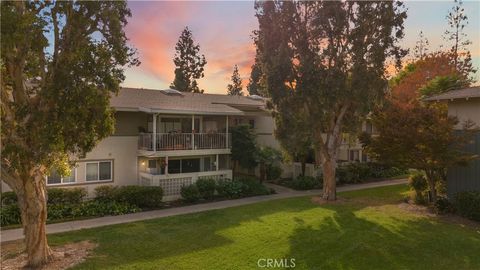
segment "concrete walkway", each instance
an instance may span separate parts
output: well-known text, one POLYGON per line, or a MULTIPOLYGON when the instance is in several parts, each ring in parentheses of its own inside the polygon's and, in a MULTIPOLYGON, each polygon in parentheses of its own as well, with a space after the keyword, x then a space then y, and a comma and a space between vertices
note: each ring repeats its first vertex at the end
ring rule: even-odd
MULTIPOLYGON (((51 224, 47 225, 47 233, 49 234, 65 232, 83 229, 99 227, 109 225, 133 222, 151 219, 173 216, 226 208, 251 204, 279 199, 297 197, 320 194, 322 190, 297 191, 276 185, 272 184, 267 185, 276 190, 278 194, 244 198, 233 200, 228 200, 194 205, 165 209, 156 210, 136 213, 116 216, 109 216, 84 220, 73 221, 61 223, 51 224)), ((407 179, 398 179, 367 183, 343 186, 337 188, 337 192, 358 190, 376 187, 387 186, 407 183, 407 179)), ((6 242, 21 239, 23 239, 23 228, 6 230, 0 232, 0 238, 1 242, 6 242)))

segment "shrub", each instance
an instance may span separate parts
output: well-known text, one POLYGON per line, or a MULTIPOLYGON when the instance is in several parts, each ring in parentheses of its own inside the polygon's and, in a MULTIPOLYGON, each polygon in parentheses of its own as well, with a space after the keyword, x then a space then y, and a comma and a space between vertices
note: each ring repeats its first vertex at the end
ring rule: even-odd
POLYGON ((313 177, 307 176, 300 176, 288 182, 287 185, 292 188, 298 190, 308 190, 318 188, 321 186, 321 182, 313 177))
POLYGON ((261 195, 266 195, 270 194, 270 190, 261 183, 260 184, 259 180, 253 177, 243 177, 236 180, 243 184, 242 185, 241 197, 261 195))
POLYGON ((161 187, 145 186, 113 186, 107 185, 95 188, 95 200, 101 202, 111 202, 124 203, 138 207, 144 209, 153 208, 157 208, 161 206, 163 197, 163 191, 161 187))
POLYGON ((445 197, 438 197, 437 200, 434 205, 435 212, 439 214, 444 214, 453 212, 454 210, 452 203, 445 197))
POLYGON ((17 205, 15 204, 11 204, 9 205, 3 205, 0 209, 0 222, 1 226, 5 226, 15 224, 20 224, 21 222, 21 216, 20 211, 17 205))
POLYGON ((422 173, 415 173, 411 175, 410 174, 408 183, 411 188, 416 191, 422 192, 426 190, 427 190, 428 185, 427 181, 425 177, 422 173))
POLYGON ((1 204, 2 206, 13 205, 17 204, 17 197, 15 193, 16 192, 10 191, 6 192, 1 193, 1 204))
POLYGON ((137 206, 126 203, 121 203, 113 201, 111 202, 102 202, 92 200, 94 201, 89 201, 82 204, 76 206, 72 208, 71 213, 71 217, 83 217, 96 216, 119 215, 133 213, 140 211, 141 209, 137 206))
POLYGON ((217 191, 220 196, 233 199, 234 198, 238 198, 242 197, 244 186, 242 182, 234 180, 220 180, 217 185, 217 191))
POLYGON ((92 200, 78 204, 70 205, 67 204, 63 205, 53 205, 48 207, 48 211, 47 220, 50 221, 60 220, 83 217, 97 217, 111 215, 118 215, 132 213, 140 211, 140 209, 136 206, 125 203, 121 203, 113 201, 108 202, 92 200))
POLYGON ((99 186, 94 189, 95 195, 95 200, 100 201, 106 201, 106 202, 115 200, 115 193, 117 190, 117 186, 107 185, 103 185, 105 186, 99 186))
POLYGON ((343 184, 347 184, 360 183, 370 179, 381 179, 388 178, 404 174, 406 174, 407 170, 399 168, 393 167, 378 163, 368 162, 370 163, 353 163, 346 165, 341 166, 337 168, 337 182, 343 184))
POLYGON ((182 186, 181 191, 181 195, 184 200, 188 202, 194 202, 198 201, 201 197, 198 187, 194 184, 186 186, 182 186))
POLYGON ((48 189, 47 190, 47 203, 51 205, 62 204, 78 204, 82 202, 83 202, 87 195, 87 191, 83 188, 50 188, 48 189))
MULTIPOLYGON (((126 203, 96 201, 94 200, 78 203, 80 204, 56 204, 47 206, 47 220, 49 221, 62 220, 83 217, 94 217, 110 215, 118 215, 137 212, 141 210, 138 207, 130 205, 126 203)), ((14 205, 3 206, 0 210, 1 220, 1 226, 4 226, 16 224, 21 224, 21 215, 18 206, 14 205)))
POLYGON ((268 166, 266 170, 266 174, 267 180, 276 180, 280 178, 282 173, 282 168, 277 166, 268 166))
POLYGON ((458 214, 465 217, 476 221, 480 221, 480 191, 472 191, 468 192, 460 192, 455 195, 454 200, 454 204, 456 211, 457 209, 458 214))
POLYGON ((213 179, 200 179, 194 184, 197 186, 200 197, 204 199, 208 200, 213 198, 215 194, 216 185, 216 181, 213 179))
POLYGON ((413 195, 413 199, 416 204, 424 204, 428 202, 428 197, 427 188, 428 186, 427 181, 425 177, 422 173, 415 173, 411 175, 410 175, 409 179, 408 184, 413 191, 414 191, 413 195))
POLYGON ((64 204, 58 204, 54 205, 51 205, 47 206, 47 220, 50 221, 57 220, 61 220, 71 218, 73 218, 72 212, 74 207, 79 207, 78 205, 64 204))
POLYGON ((105 189, 100 191, 104 191, 103 196, 101 200, 109 197, 107 196, 113 196, 113 201, 120 203, 124 203, 136 206, 140 208, 156 208, 161 206, 163 197, 163 191, 161 187, 148 186, 118 186, 120 187, 113 188, 112 195, 105 189))

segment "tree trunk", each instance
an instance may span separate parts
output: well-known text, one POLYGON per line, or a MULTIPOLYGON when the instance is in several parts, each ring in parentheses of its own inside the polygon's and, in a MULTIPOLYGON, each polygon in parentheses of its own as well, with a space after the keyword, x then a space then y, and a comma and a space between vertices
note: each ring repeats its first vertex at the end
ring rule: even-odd
POLYGON ((27 263, 29 267, 37 267, 46 263, 52 258, 52 252, 48 245, 46 235, 46 222, 47 216, 46 193, 45 181, 43 173, 39 170, 35 170, 31 178, 22 180, 23 187, 19 190, 15 190, 18 198, 18 202, 21 212, 22 223, 24 230, 27 258, 27 263))
POLYGON ((437 199, 437 194, 435 182, 435 174, 432 172, 427 172, 426 175, 427 181, 429 186, 431 198, 431 202, 435 203, 437 199))
POLYGON ((336 160, 334 159, 329 159, 323 158, 322 164, 323 174, 323 193, 322 197, 324 200, 331 201, 336 200, 336 176, 335 178, 336 170, 336 160))

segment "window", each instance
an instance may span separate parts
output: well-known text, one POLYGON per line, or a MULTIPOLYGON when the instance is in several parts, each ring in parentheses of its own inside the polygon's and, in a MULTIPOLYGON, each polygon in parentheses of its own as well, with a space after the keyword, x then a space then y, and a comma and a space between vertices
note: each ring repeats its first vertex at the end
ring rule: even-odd
POLYGON ((350 150, 350 161, 359 161, 359 150, 350 150))
POLYGON ((372 134, 373 132, 373 127, 371 123, 367 122, 366 123, 366 130, 365 130, 367 134, 372 134))
POLYGON ((169 160, 168 163, 168 173, 171 174, 177 173, 181 173, 181 160, 169 160))
POLYGON ((212 171, 214 170, 213 167, 214 158, 209 156, 203 158, 203 171, 212 171))
POLYGON ((183 173, 200 172, 201 166, 200 158, 194 158, 190 159, 177 159, 169 160, 168 163, 168 173, 170 174, 183 173))
POLYGON ((100 161, 98 162, 90 162, 86 163, 86 181, 105 181, 112 180, 112 161, 100 161))
POLYGON ((250 127, 253 129, 255 128, 255 120, 254 119, 250 119, 249 122, 250 127))
POLYGON ((183 159, 182 162, 182 173, 199 172, 200 170, 200 159, 198 158, 196 159, 183 159))
POLYGON ((76 176, 75 178, 76 173, 76 169, 74 168, 72 168, 69 176, 62 176, 59 174, 58 174, 56 170, 53 170, 47 178, 47 185, 64 184, 70 183, 74 183, 76 180, 76 176))

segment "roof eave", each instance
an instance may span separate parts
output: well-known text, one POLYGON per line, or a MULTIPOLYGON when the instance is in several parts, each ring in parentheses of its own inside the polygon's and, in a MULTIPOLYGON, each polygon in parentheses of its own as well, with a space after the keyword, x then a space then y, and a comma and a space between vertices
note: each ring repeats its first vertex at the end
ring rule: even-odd
POLYGON ((176 114, 183 114, 190 115, 194 114, 209 115, 245 115, 245 113, 240 111, 238 112, 222 112, 202 111, 180 110, 172 110, 158 109, 142 107, 133 108, 131 107, 117 107, 113 106, 113 108, 117 111, 141 112, 150 113, 176 114))

